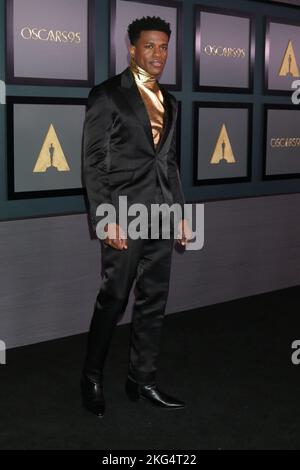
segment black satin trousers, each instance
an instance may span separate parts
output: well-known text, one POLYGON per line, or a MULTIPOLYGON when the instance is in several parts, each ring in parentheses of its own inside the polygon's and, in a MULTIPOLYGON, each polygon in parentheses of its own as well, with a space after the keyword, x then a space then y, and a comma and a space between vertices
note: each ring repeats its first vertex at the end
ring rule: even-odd
POLYGON ((139 383, 155 383, 162 329, 169 289, 169 284, 172 254, 174 243, 174 236, 169 239, 140 239, 134 240, 128 237, 128 250, 118 250, 109 246, 100 240, 102 253, 101 266, 102 283, 95 303, 93 315, 88 336, 87 352, 83 371, 92 378, 102 378, 105 362, 115 327, 126 308, 131 289, 135 281, 134 295, 135 299, 132 316, 129 351, 128 374, 132 379, 139 383))

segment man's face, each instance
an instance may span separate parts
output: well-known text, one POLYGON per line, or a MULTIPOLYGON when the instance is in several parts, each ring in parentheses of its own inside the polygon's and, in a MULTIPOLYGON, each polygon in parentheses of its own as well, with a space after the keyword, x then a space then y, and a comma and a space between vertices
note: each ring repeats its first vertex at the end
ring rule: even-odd
POLYGON ((130 45, 130 52, 134 57, 136 64, 149 73, 155 76, 161 74, 166 62, 168 53, 168 43, 169 39, 166 33, 159 31, 152 30, 150 31, 141 31, 140 36, 135 45, 130 45))

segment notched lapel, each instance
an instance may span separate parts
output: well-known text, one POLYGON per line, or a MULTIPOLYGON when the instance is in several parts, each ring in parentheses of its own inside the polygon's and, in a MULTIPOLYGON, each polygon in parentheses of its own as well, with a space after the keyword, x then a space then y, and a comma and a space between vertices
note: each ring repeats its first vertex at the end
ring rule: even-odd
POLYGON ((131 110, 136 116, 139 122, 143 127, 148 138, 152 144, 153 149, 154 147, 151 125, 146 108, 137 86, 135 82, 129 67, 121 74, 121 83, 120 90, 130 106, 131 110))
POLYGON ((164 119, 164 125, 161 137, 157 148, 156 150, 158 153, 163 146, 168 136, 172 126, 172 123, 174 115, 173 107, 168 96, 166 92, 160 85, 160 89, 163 95, 164 99, 165 114, 164 119))

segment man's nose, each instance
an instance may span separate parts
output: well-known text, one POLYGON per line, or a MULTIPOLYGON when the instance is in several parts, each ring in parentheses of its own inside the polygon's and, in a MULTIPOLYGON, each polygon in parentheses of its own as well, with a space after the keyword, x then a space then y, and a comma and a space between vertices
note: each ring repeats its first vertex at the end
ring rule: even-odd
POLYGON ((160 59, 161 57, 161 51, 156 49, 155 51, 154 49, 153 56, 155 59, 160 59))

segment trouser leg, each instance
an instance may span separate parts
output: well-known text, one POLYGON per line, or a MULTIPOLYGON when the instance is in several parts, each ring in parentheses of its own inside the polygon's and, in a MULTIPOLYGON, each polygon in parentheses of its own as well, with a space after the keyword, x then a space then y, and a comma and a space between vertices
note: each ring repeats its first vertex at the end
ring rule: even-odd
POLYGON ((148 383, 155 382, 161 335, 166 304, 168 296, 171 261, 174 240, 170 239, 150 239, 144 241, 144 249, 138 266, 135 290, 135 300, 132 317, 128 375, 137 382, 142 383, 148 383))
POLYGON ((107 245, 101 240, 102 255, 101 260, 101 269, 102 281, 100 289, 95 302, 94 311, 90 326, 88 337, 87 352, 84 367, 84 372, 91 377, 101 377, 107 354, 114 330, 120 316, 125 310, 132 285, 135 277, 139 259, 139 254, 141 250, 141 240, 134 240, 128 239, 128 250, 117 250, 107 245))

